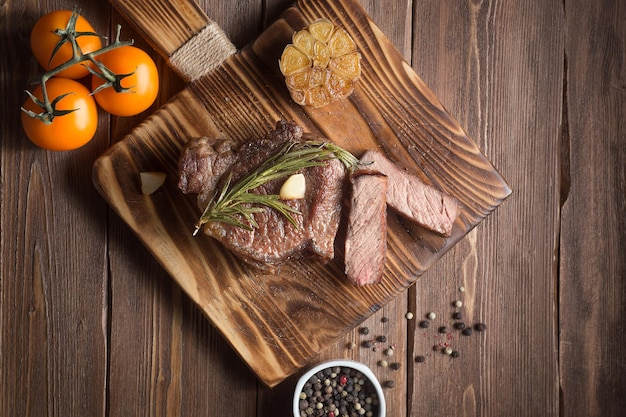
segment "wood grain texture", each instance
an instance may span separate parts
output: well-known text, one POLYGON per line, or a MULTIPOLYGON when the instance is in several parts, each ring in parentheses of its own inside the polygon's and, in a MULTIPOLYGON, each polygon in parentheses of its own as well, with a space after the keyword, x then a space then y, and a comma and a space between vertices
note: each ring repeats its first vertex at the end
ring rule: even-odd
POLYGON ((178 49, 206 27, 210 20, 206 14, 197 2, 185 0, 180 1, 144 0, 135 1, 117 0, 109 1, 128 21, 132 22, 133 26, 143 38, 152 44, 154 48, 168 58, 178 49))
MULTIPOLYGON (((490 0, 419 2, 409 0, 361 1, 361 5, 510 184, 514 193, 493 214, 466 235, 409 288, 326 348, 310 362, 346 356, 368 364, 382 380, 395 380, 395 388, 384 390, 390 416, 622 416, 624 408, 624 302, 624 125, 624 37, 626 21, 623 2, 531 1, 490 0), (463 299, 466 321, 485 320, 488 331, 463 338, 453 332, 450 340, 461 355, 454 360, 432 350, 443 340, 435 330, 424 331, 403 317, 410 310, 420 319, 432 309, 446 325, 455 299, 463 299), (372 335, 384 334, 396 345, 400 371, 377 366, 383 354, 364 348, 347 349, 346 343, 364 341, 360 326, 368 326, 372 335), (429 356, 424 364, 413 361, 418 353, 429 356)), ((130 118, 109 117, 102 111, 97 135, 87 147, 68 153, 49 153, 36 148, 24 137, 17 114, 28 78, 40 72, 28 48, 28 34, 35 21, 46 11, 78 5, 97 31, 110 36, 117 23, 123 24, 122 37, 134 38, 140 47, 151 50, 147 43, 109 3, 80 0, 6 0, 0 8, 0 54, 13 58, 0 61, 0 416, 189 416, 194 415, 287 416, 297 373, 271 389, 263 385, 218 330, 90 184, 91 164, 106 148, 119 141, 187 85, 155 54, 162 79, 159 101, 146 113, 130 118)), ((199 7, 241 48, 256 37, 293 2, 286 0, 243 0, 231 3, 202 0, 199 7)))
POLYGON ((457 114, 479 145, 501 170, 515 192, 494 215, 474 230, 416 284, 416 303, 423 315, 431 309, 441 314, 437 325, 452 326, 452 300, 461 299, 465 305, 460 310, 466 323, 486 322, 489 330, 466 337, 455 331, 451 342, 460 352, 459 361, 431 351, 437 343, 434 332, 416 330, 414 354, 429 354, 428 361, 415 368, 412 408, 414 415, 481 415, 485 416, 558 415, 557 323, 554 318, 557 281, 554 256, 558 252, 559 216, 559 126, 562 91, 563 10, 557 2, 539 6, 539 2, 467 2, 461 8, 456 1, 420 4, 415 11, 414 65, 452 114, 457 114), (444 404, 423 399, 430 397, 446 398, 444 404), (427 377, 434 374, 448 375, 443 381, 427 377), (440 68, 459 68, 453 76, 440 68), (519 15, 529 16, 527 21, 518 20, 519 15), (462 293, 457 290, 462 286, 467 290, 462 293))
POLYGON ((251 45, 228 59, 209 76, 193 83, 96 162, 94 170, 94 183, 107 200, 262 380, 271 387, 300 368, 332 342, 403 291, 450 247, 494 209, 511 191, 454 119, 441 107, 438 101, 358 5, 349 1, 344 3, 304 2, 289 10, 251 45), (216 242, 204 237, 191 237, 190 231, 198 213, 192 200, 184 198, 175 188, 178 153, 186 141, 195 136, 204 135, 229 138, 240 141, 263 134, 280 118, 295 120, 308 131, 318 132, 357 154, 369 148, 380 148, 400 165, 413 170, 461 202, 463 209, 451 238, 445 239, 395 218, 390 220, 387 269, 382 283, 368 288, 355 288, 345 282, 341 260, 325 265, 304 261, 287 264, 275 275, 264 275, 246 268, 216 242), (350 100, 316 110, 304 109, 289 102, 276 65, 281 51, 293 32, 320 16, 327 17, 346 28, 361 48, 364 63, 363 80, 350 100), (138 194, 138 173, 147 170, 165 171, 169 179, 161 192, 149 197, 138 194), (327 323, 323 330, 317 325, 322 319, 327 323))
MULTIPOLYGON (((49 415, 62 408, 64 416, 101 415, 105 399, 107 367, 106 361, 107 337, 103 324, 106 320, 106 233, 105 222, 106 212, 98 202, 99 196, 90 182, 92 161, 109 146, 101 138, 72 153, 47 152, 32 145, 22 132, 18 110, 24 99, 23 89, 28 86, 28 77, 40 72, 35 60, 21 51, 30 51, 28 40, 31 28, 40 15, 64 6, 62 2, 31 5, 25 10, 21 1, 4 3, 1 11, 0 38, 4 57, 21 56, 16 60, 3 58, 0 70, 1 113, 0 120, 0 246, 0 414, 8 416, 49 415), (82 296, 68 296, 75 291, 82 296)), ((85 5, 83 13, 90 18, 105 14, 108 6, 101 3, 85 5)))
POLYGON ((569 17, 566 28, 566 85, 564 123, 562 143, 564 151, 562 226, 559 269, 561 278, 559 304, 561 383, 564 415, 614 416, 623 415, 626 405, 623 389, 626 385, 626 355, 622 338, 626 327, 625 309, 626 291, 626 118, 626 9, 623 4, 607 1, 592 3, 565 1, 565 12, 569 17))

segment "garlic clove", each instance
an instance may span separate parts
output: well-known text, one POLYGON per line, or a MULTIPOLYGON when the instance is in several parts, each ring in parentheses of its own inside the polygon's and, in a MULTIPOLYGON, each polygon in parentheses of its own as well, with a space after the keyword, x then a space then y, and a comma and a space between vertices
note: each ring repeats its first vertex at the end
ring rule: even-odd
POLYGON ((279 195, 281 199, 286 200, 292 200, 304 198, 306 190, 306 181, 304 175, 301 173, 290 176, 283 184, 280 190, 279 195))
POLYGON ((166 174, 162 172, 156 172, 153 171, 149 172, 140 172, 141 190, 144 195, 149 195, 153 193, 161 187, 164 183, 166 178, 166 174))

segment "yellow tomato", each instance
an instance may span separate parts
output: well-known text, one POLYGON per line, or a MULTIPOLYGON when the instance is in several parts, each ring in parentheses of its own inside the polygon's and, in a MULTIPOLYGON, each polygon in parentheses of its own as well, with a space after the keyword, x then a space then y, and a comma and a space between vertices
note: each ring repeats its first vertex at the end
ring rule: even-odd
MULTIPOLYGON (((72 12, 67 10, 60 10, 51 12, 41 17, 37 22, 31 31, 30 42, 31 49, 35 57, 46 72, 70 60, 73 56, 72 46, 69 42, 65 42, 52 56, 56 46, 63 38, 55 33, 56 29, 64 31, 70 19, 72 12)), ((78 45, 84 54, 89 53, 102 48, 102 43, 100 37, 95 35, 84 35, 76 38, 78 45)), ((83 62, 74 65, 56 75, 65 78, 78 79, 87 76, 89 72, 86 67, 87 62, 83 62)), ((94 29, 86 19, 79 15, 77 18, 75 28, 77 32, 90 32, 95 33, 94 29)))
MULTIPOLYGON (((56 104, 56 111, 75 110, 69 113, 56 116, 47 124, 37 118, 33 118, 23 111, 21 115, 21 120, 25 133, 32 142, 38 146, 50 150, 71 150, 82 146, 92 139, 97 129, 98 119, 97 106, 89 90, 77 81, 64 78, 52 78, 45 83, 50 103, 59 97, 63 97, 56 104)), ((28 97, 23 108, 38 114, 44 111, 28 97)), ((43 100, 42 86, 37 86, 32 93, 38 99, 43 100)))
MULTIPOLYGON (((159 79, 156 65, 150 56, 142 50, 133 46, 122 46, 99 56, 98 60, 104 64, 109 70, 118 75, 131 74, 121 80, 121 87, 128 90, 119 92, 113 87, 105 88, 94 94, 96 101, 103 109, 112 114, 120 116, 131 116, 142 112, 150 107, 156 99, 159 88, 159 79)), ((106 81, 98 76, 92 74, 92 92, 106 81)))

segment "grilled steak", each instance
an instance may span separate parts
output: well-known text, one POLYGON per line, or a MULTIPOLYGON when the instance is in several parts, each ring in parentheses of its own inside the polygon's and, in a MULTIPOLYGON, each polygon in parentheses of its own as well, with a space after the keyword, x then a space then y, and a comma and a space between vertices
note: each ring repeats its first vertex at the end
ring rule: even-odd
POLYGON ((210 199, 217 184, 222 175, 237 159, 235 154, 236 144, 232 141, 221 139, 214 139, 207 137, 199 137, 189 141, 183 150, 178 162, 179 178, 178 187, 184 194, 198 194, 198 205, 203 209, 210 199))
POLYGON ((379 173, 359 172, 351 177, 352 191, 350 202, 350 212, 348 218, 345 247, 345 270, 348 280, 359 286, 378 283, 382 277, 386 258, 387 244, 386 234, 387 230, 387 214, 386 207, 387 177, 379 173))
MULTIPOLYGON (((239 258, 256 267, 270 272, 287 259, 298 258, 309 255, 325 261, 334 258, 334 241, 341 216, 341 204, 346 171, 342 162, 333 159, 322 166, 304 169, 302 173, 306 181, 306 191, 304 199, 283 201, 300 212, 291 214, 298 227, 293 226, 284 215, 270 208, 262 207, 260 212, 252 214, 259 227, 250 230, 220 222, 211 222, 204 225, 203 232, 219 241, 239 258)), ((274 130, 263 137, 247 141, 238 148, 224 152, 207 150, 206 146, 190 148, 189 153, 199 149, 208 156, 199 163, 182 164, 181 175, 199 181, 201 186, 188 187, 210 196, 229 178, 235 183, 281 149, 285 141, 326 140, 312 135, 304 135, 301 127, 293 123, 279 121, 274 130), (193 166, 191 172, 183 173, 185 166, 193 166), (207 168, 207 171, 195 172, 196 167, 207 168), (210 163, 205 163, 205 159, 210 159, 210 163), (222 164, 227 165, 225 170, 222 164)), ((259 194, 278 194, 285 178, 264 184, 250 191, 259 194)), ((182 158, 193 161, 197 160, 184 152, 182 158)))
POLYGON ((386 196, 388 205, 402 215, 428 229, 445 236, 449 236, 454 222, 458 215, 458 202, 453 198, 441 192, 435 188, 422 182, 417 176, 403 170, 394 164, 381 153, 377 151, 369 150, 360 158, 364 164, 371 163, 367 167, 388 176, 388 184, 386 196))

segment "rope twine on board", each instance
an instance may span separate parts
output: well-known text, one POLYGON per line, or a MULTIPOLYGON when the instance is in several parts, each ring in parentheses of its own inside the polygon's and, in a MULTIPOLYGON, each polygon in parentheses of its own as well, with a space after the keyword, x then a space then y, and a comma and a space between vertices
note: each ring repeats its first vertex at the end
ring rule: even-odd
POLYGON ((211 71, 225 60, 229 56, 235 53, 237 50, 225 33, 215 22, 210 21, 205 27, 177 50, 170 56, 169 61, 170 65, 178 71, 183 76, 190 81, 195 81, 211 71))

